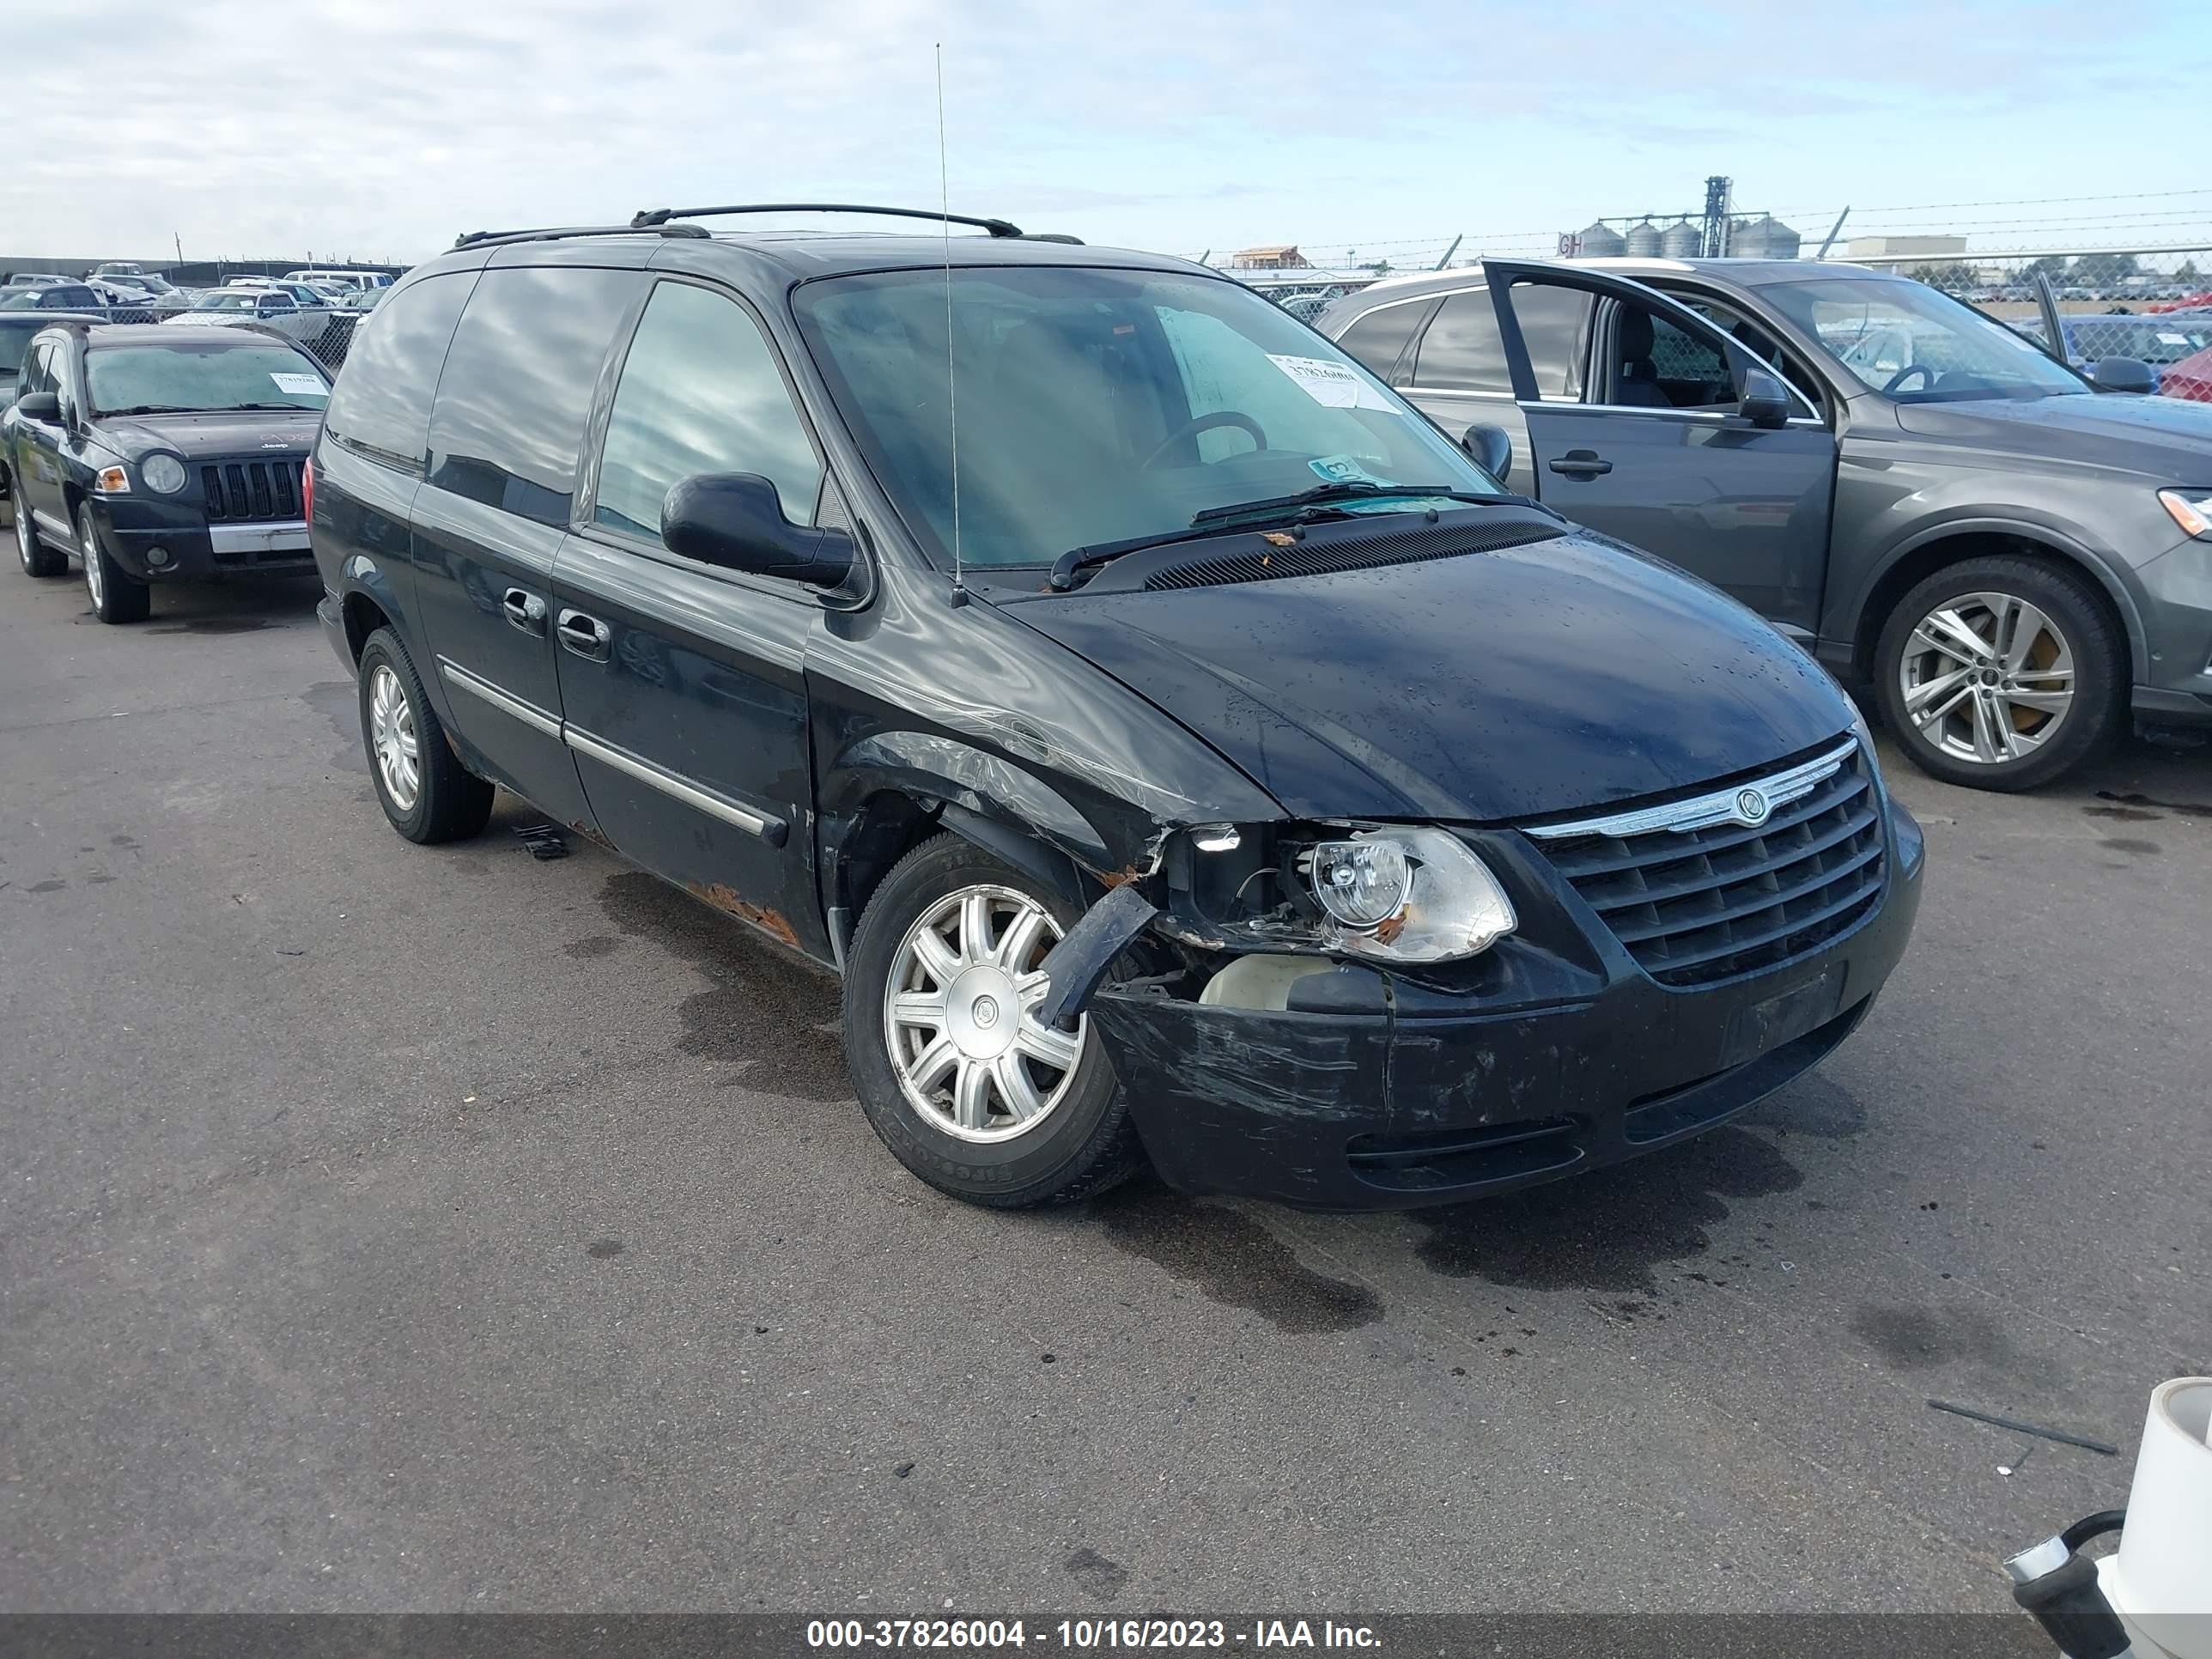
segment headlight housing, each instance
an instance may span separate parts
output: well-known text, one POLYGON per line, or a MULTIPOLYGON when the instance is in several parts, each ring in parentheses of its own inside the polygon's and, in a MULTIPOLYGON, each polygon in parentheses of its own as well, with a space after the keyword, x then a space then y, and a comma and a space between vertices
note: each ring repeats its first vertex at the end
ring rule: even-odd
POLYGON ((143 460, 139 469, 141 477, 149 489, 161 494, 173 494, 184 489, 187 481, 186 470, 176 457, 164 453, 156 453, 143 460))
POLYGON ((2212 540, 2212 490, 2163 489, 2159 492, 2159 499, 2184 533, 2195 538, 2212 540))
POLYGON ((1344 837, 1313 842, 1297 852, 1296 866, 1322 916, 1320 926, 1326 948, 1349 955, 1401 963, 1443 962, 1477 955, 1514 930, 1518 921, 1509 897, 1484 863, 1455 836, 1432 828, 1391 826, 1352 831, 1344 837))

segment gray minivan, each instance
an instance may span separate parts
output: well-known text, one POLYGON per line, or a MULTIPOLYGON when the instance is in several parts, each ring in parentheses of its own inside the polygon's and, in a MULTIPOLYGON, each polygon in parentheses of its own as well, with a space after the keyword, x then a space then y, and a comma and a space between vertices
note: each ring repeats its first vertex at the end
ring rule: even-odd
POLYGON ((1868 684, 1908 754, 1930 774, 1969 787, 2017 790, 2048 781, 2084 760, 2125 724, 2194 740, 2212 724, 2212 407, 2119 392, 2128 366, 2106 363, 2094 383, 2017 333, 1931 287, 1860 267, 1796 260, 1502 262, 1377 283, 1332 306, 1315 325, 1454 434, 1494 426, 1510 441, 1510 478, 1570 519, 1665 557, 1753 605, 1847 680, 1868 684))

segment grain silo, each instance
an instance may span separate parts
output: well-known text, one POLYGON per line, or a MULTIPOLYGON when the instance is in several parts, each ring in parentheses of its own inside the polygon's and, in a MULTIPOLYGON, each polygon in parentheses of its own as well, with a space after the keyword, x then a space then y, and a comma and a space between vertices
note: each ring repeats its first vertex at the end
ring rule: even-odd
POLYGON ((1655 258, 1660 255, 1662 238, 1659 230, 1648 218, 1638 222, 1628 230, 1624 240, 1624 251, 1630 258, 1655 258))
POLYGON ((1659 251, 1662 257, 1676 259, 1686 259, 1698 257, 1702 250, 1703 240, 1702 228, 1695 222, 1686 218, 1666 228, 1661 235, 1659 251))
POLYGON ((1802 240, 1799 234, 1769 214, 1757 219, 1739 221, 1731 230, 1729 252, 1737 257, 1776 259, 1796 259, 1799 256, 1802 240))
POLYGON ((1595 222, 1577 234, 1577 240, 1580 256, 1592 258, 1618 257, 1627 251, 1626 242, 1620 234, 1600 222, 1595 222))

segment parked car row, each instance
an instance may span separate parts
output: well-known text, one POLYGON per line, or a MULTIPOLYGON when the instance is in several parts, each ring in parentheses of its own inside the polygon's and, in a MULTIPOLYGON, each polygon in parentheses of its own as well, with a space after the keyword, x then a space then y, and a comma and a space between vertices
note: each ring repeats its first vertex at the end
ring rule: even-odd
POLYGON ((1973 787, 2021 789, 2060 776, 2127 725, 2196 738, 2212 722, 2212 408, 2147 396, 2153 370, 2141 362, 2105 356, 2092 379, 1948 295, 1905 277, 1814 261, 1499 263, 1380 283, 1332 307, 1316 325, 1449 430, 1495 425, 1510 443, 1512 477, 1571 520, 1667 558, 1752 605, 1845 679, 1867 685, 1911 758, 1935 775, 1973 787))

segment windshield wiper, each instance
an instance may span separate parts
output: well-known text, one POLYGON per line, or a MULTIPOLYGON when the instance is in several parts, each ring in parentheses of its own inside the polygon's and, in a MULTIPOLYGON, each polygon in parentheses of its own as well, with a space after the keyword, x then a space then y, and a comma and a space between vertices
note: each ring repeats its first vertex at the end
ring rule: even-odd
POLYGON ((1361 480, 1339 480, 1326 483, 1283 496, 1231 504, 1202 510, 1191 520, 1192 527, 1223 523, 1249 516, 1288 512, 1341 501, 1382 497, 1440 497, 1461 501, 1486 503, 1515 501, 1518 498, 1459 490, 1447 485, 1434 486, 1386 483, 1361 480))
POLYGON ((1129 553, 1206 538, 1237 528, 1260 528, 1272 521, 1296 522, 1325 514, 1329 507, 1342 501, 1401 496, 1448 499, 1475 504, 1535 506, 1535 502, 1511 494, 1492 495, 1462 491, 1449 487, 1382 484, 1363 481, 1335 481, 1289 495, 1206 509, 1194 515, 1187 529, 1071 549, 1055 559, 1048 581, 1055 592, 1073 588, 1078 572, 1103 565, 1129 553))
POLYGON ((313 410, 317 406, 287 403, 246 403, 224 406, 223 413, 231 410, 256 411, 289 411, 313 410))
POLYGON ((101 409, 95 412, 100 417, 128 416, 157 413, 186 413, 201 411, 188 406, 143 404, 110 409, 101 409))

